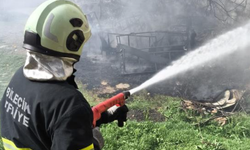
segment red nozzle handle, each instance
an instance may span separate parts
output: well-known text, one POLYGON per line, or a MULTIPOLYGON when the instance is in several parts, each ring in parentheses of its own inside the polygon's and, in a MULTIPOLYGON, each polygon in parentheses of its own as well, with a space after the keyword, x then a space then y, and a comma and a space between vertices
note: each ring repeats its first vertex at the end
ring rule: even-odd
POLYGON ((97 126, 96 125, 96 121, 100 119, 101 117, 101 113, 102 113, 111 107, 118 104, 118 105, 123 106, 125 103, 125 99, 127 99, 130 95, 130 93, 128 92, 123 92, 125 93, 120 93, 116 95, 111 98, 104 101, 93 107, 92 106, 93 116, 93 127, 97 126))

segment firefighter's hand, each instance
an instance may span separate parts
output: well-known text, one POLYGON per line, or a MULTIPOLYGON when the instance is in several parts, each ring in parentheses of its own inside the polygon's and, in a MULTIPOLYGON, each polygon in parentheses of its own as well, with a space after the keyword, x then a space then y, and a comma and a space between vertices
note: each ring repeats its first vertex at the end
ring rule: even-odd
POLYGON ((96 122, 96 126, 100 126, 102 124, 108 123, 112 122, 116 120, 118 121, 118 125, 119 127, 123 127, 125 121, 126 123, 127 119, 127 112, 129 111, 126 105, 120 107, 118 106, 114 106, 110 108, 106 111, 101 114, 101 118, 96 122))
POLYGON ((94 141, 94 146, 95 150, 101 150, 104 146, 104 140, 102 135, 99 129, 99 127, 94 127, 96 128, 92 129, 94 141))

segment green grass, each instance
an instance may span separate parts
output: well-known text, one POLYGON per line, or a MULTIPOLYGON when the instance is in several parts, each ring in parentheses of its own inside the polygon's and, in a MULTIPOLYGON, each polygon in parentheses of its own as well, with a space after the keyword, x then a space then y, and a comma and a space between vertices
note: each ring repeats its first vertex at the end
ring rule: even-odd
POLYGON ((227 124, 221 127, 217 122, 212 121, 203 126, 196 126, 210 115, 202 117, 196 114, 193 120, 189 120, 190 113, 195 114, 194 112, 187 113, 180 109, 180 99, 166 96, 145 97, 145 92, 137 96, 131 98, 134 100, 128 102, 129 109, 156 109, 166 117, 166 121, 162 122, 156 122, 148 121, 138 122, 130 120, 126 123, 125 127, 121 128, 117 127, 116 123, 101 126, 101 130, 106 142, 104 150, 169 150, 177 149, 180 150, 246 150, 250 149, 250 116, 243 113, 239 113, 232 116, 227 124))
POLYGON ((11 78, 14 74, 17 69, 23 65, 24 65, 25 57, 25 55, 21 54, 16 54, 13 52, 6 50, 2 50, 0 49, 1 54, 0 59, 0 95, 2 96, 3 93, 9 82, 11 78))
POLYGON ((234 134, 230 137, 223 135, 224 131, 223 129, 218 129, 212 132, 209 132, 205 129, 207 128, 199 129, 182 122, 177 123, 165 122, 158 123, 150 122, 141 122, 129 121, 124 128, 118 128, 114 123, 103 126, 101 130, 104 136, 106 143, 104 149, 109 150, 125 150, 129 149, 134 150, 161 150, 166 149, 173 150, 171 149, 190 150, 200 149, 223 150, 237 150, 239 149, 246 150, 250 148, 249 141, 250 141, 248 137, 240 137, 234 134))
MULTIPOLYGON (((244 136, 238 133, 240 130, 232 128, 230 123, 223 127, 219 127, 215 125, 211 125, 206 127, 201 128, 195 127, 187 123, 180 120, 179 122, 173 122, 169 121, 163 122, 144 122, 128 121, 125 127, 120 128, 114 123, 102 126, 101 130, 105 139, 106 143, 104 149, 107 150, 125 150, 129 149, 134 150, 162 150, 166 149, 170 150, 174 149, 187 150, 211 150, 240 150, 238 149, 246 150, 250 148, 250 140, 248 136, 244 136)), ((246 124, 245 128, 249 127, 250 124, 246 124)))
POLYGON ((85 99, 88 100, 88 101, 91 107, 92 106, 93 106, 103 101, 104 100, 106 99, 104 98, 99 98, 96 94, 95 95, 93 91, 86 90, 86 85, 82 84, 82 82, 77 80, 76 80, 79 90, 84 96, 85 99))

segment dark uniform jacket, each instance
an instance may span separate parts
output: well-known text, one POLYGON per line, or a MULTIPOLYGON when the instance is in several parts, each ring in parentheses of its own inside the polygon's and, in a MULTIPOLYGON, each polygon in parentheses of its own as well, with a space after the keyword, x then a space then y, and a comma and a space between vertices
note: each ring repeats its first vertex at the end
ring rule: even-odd
POLYGON ((76 88, 65 81, 60 82, 58 81, 41 82, 28 80, 28 79, 24 77, 22 67, 15 74, 11 80, 1 100, 1 130, 2 138, 5 149, 16 150, 31 150, 29 149, 38 150, 80 150, 78 149, 87 150, 92 150, 93 148, 92 122, 93 116, 91 108, 88 103, 82 95, 76 88))

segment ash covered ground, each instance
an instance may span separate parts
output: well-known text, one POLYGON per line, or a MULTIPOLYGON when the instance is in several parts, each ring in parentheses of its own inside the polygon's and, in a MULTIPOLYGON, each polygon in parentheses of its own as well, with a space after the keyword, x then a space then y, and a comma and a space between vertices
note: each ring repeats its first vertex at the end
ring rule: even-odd
POLYGON ((141 84, 142 82, 147 80, 151 75, 147 74, 137 75, 122 75, 117 65, 118 62, 113 62, 107 58, 103 55, 93 55, 89 57, 82 57, 80 61, 76 65, 77 72, 76 74, 76 78, 81 81, 85 86, 86 84, 87 89, 96 90, 98 93, 103 94, 114 93, 119 92, 124 90, 128 90, 137 86, 141 84))

